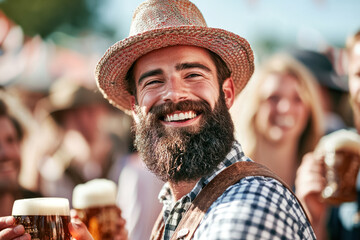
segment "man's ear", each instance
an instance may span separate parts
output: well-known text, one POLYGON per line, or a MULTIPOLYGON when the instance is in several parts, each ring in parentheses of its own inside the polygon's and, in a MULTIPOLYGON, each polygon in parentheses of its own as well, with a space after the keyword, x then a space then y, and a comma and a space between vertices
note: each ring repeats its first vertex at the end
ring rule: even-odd
POLYGON ((131 108, 132 115, 135 122, 135 123, 139 123, 138 112, 137 114, 137 109, 135 108, 136 102, 135 96, 131 96, 130 98, 131 108))
POLYGON ((234 83, 232 77, 228 77, 230 78, 225 79, 222 86, 222 89, 224 93, 226 105, 227 105, 228 109, 230 109, 234 102, 235 96, 234 83))

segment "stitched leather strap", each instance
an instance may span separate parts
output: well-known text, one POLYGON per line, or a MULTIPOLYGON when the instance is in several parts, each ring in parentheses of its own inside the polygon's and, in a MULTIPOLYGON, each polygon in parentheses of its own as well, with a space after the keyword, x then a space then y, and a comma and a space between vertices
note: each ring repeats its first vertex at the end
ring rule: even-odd
MULTIPOLYGON (((194 233, 208 209, 215 200, 222 195, 225 190, 230 186, 236 183, 246 176, 260 176, 269 177, 277 180, 290 190, 294 195, 296 197, 292 190, 288 187, 286 183, 265 166, 254 162, 245 162, 241 161, 233 164, 222 171, 211 181, 205 186, 194 200, 188 210, 182 218, 173 235, 171 240, 182 239, 189 240, 193 237, 194 233)), ((161 240, 164 229, 164 225, 161 212, 153 230, 151 238, 153 240, 161 240)), ((308 218, 304 210, 305 216, 308 218)), ((297 202, 301 205, 300 201, 297 202)))
POLYGON ((151 237, 150 235, 150 240, 162 240, 163 236, 164 229, 163 212, 164 211, 161 211, 156 221, 152 230, 151 237))

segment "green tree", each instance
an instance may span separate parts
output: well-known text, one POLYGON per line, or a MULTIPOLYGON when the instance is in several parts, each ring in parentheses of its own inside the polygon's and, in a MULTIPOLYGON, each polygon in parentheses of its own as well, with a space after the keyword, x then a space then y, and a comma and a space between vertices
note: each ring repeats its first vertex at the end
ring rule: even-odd
POLYGON ((55 31, 60 31, 72 35, 76 35, 80 31, 86 29, 92 29, 90 30, 101 29, 105 31, 109 30, 105 27, 99 27, 96 20, 97 16, 96 8, 102 2, 98 0, 4 0, 0 2, 0 9, 14 22, 22 27, 26 35, 30 36, 39 35, 43 38, 45 38, 55 31))

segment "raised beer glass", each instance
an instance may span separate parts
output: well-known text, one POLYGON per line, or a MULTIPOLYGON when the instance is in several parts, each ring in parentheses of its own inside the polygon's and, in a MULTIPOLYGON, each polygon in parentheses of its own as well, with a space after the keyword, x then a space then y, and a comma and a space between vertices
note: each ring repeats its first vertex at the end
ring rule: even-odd
POLYGON ((117 187, 115 183, 106 179, 94 179, 84 184, 80 184, 75 187, 73 191, 73 200, 72 202, 73 206, 77 211, 79 219, 87 226, 89 231, 95 240, 113 240, 119 230, 118 223, 120 216, 120 211, 116 204, 117 187))
POLYGON ((68 229, 68 225, 70 221, 69 201, 65 198, 47 198, 33 198, 16 200, 13 205, 12 214, 15 219, 16 224, 20 224, 24 226, 26 232, 30 234, 32 239, 47 240, 70 240, 72 238, 68 229))
POLYGON ((334 205, 338 205, 344 202, 355 201, 357 196, 356 186, 356 182, 360 166, 360 136, 356 133, 349 130, 339 130, 321 138, 321 139, 315 151, 322 154, 325 168, 325 176, 326 184, 322 192, 323 199, 328 203, 334 205))

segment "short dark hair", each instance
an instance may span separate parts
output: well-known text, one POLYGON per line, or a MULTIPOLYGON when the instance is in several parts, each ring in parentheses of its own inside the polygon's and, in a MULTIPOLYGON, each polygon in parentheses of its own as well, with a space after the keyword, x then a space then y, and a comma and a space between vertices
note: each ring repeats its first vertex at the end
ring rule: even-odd
MULTIPOLYGON (((217 76, 220 87, 221 86, 225 80, 231 76, 231 72, 224 61, 223 60, 219 55, 210 50, 206 50, 209 52, 210 56, 216 67, 217 71, 217 76)), ((136 62, 136 60, 132 65, 128 71, 126 75, 127 87, 127 91, 132 95, 136 97, 136 86, 134 76, 134 66, 136 62)))
POLYGON ((209 50, 208 49, 209 54, 215 65, 217 70, 217 76, 220 86, 222 86, 223 82, 228 78, 231 76, 231 72, 222 58, 217 54, 209 50))
POLYGON ((130 68, 127 73, 125 79, 126 77, 127 87, 127 91, 132 95, 136 97, 136 87, 134 73, 134 68, 136 61, 135 61, 130 68))

